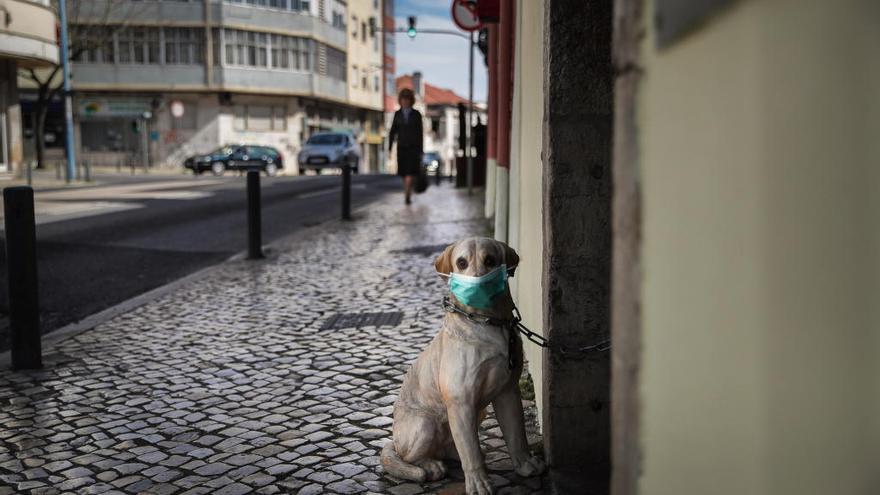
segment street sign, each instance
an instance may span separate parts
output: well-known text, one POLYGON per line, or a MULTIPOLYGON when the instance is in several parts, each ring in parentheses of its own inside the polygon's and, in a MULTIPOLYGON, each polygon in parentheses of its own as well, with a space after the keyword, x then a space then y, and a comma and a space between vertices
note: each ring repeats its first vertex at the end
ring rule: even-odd
POLYGON ((170 105, 170 110, 173 117, 178 118, 183 117, 184 113, 184 103, 179 100, 173 100, 170 105))
POLYGON ((453 22, 462 30, 470 32, 478 30, 483 26, 477 13, 476 1, 470 0, 453 0, 451 11, 453 22))

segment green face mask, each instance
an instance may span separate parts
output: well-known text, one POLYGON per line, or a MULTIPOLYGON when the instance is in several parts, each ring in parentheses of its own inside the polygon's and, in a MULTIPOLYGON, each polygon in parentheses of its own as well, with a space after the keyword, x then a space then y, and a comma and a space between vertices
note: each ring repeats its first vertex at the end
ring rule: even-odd
POLYGON ((496 298, 506 290, 508 273, 506 264, 502 264, 491 271, 479 277, 470 276, 454 273, 449 274, 449 288, 458 301, 465 305, 481 309, 489 309, 496 298))

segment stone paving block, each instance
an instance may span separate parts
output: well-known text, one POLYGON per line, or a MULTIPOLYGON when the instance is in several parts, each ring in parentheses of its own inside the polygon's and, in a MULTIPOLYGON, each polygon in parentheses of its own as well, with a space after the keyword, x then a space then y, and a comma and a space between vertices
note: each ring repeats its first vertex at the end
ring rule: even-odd
MULTIPOLYGON (((461 468, 451 464, 452 478, 422 485, 402 482, 383 475, 377 454, 390 437, 391 416, 401 380, 410 363, 436 333, 443 315, 438 303, 445 289, 432 266, 433 255, 399 253, 402 248, 439 245, 483 231, 481 200, 441 186, 420 195, 414 208, 405 209, 397 194, 357 212, 357 222, 331 222, 274 245, 270 257, 258 263, 239 261, 227 262, 200 279, 46 349, 47 356, 57 356, 45 370, 33 372, 0 371, 0 493, 61 493, 61 485, 75 492, 179 494, 184 493, 282 493, 319 494, 374 493, 397 494, 442 493, 461 485, 461 468), (399 326, 320 330, 332 314, 402 310, 404 317, 399 326)), ((514 473, 498 426, 490 410, 479 434, 496 487, 505 493, 541 493, 545 488, 544 479, 520 479, 514 473)), ((534 403, 524 402, 530 443, 537 441, 534 403)))

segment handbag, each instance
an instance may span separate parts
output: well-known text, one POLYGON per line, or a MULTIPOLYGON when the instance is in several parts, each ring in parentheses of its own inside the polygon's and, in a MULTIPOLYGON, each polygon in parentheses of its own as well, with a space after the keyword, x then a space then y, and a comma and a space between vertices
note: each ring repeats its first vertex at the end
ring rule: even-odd
POLYGON ((429 185, 429 183, 425 167, 421 166, 419 168, 419 172, 416 177, 415 184, 415 192, 420 194, 426 191, 429 185))

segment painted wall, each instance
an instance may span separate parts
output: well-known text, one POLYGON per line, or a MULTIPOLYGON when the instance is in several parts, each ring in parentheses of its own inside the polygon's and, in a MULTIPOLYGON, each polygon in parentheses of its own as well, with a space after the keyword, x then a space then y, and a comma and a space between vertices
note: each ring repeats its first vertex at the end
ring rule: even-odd
POLYGON ((374 36, 370 36, 369 27, 369 18, 376 18, 377 27, 381 27, 382 15, 379 2, 371 0, 362 0, 348 3, 347 49, 348 53, 347 61, 348 67, 348 98, 351 103, 359 106, 376 110, 382 110, 384 102, 383 98, 384 94, 382 84, 382 32, 377 32, 374 36), (366 86, 362 85, 364 76, 366 80, 366 86), (362 34, 366 30, 366 39, 362 34))
POLYGON ((702 28, 662 51, 655 46, 652 20, 655 14, 649 0, 644 16, 647 33, 642 50, 643 81, 638 98, 643 198, 643 356, 641 377, 643 470, 639 494, 870 494, 880 488, 880 336, 878 305, 880 270, 880 166, 880 30, 880 4, 867 0, 780 0, 772 2, 739 1, 711 18, 702 28))
MULTIPOLYGON (((543 110, 543 23, 533 21, 543 18, 543 3, 529 0, 519 0, 516 5, 517 25, 514 94, 512 129, 519 134, 519 139, 511 139, 512 155, 510 187, 518 188, 510 194, 520 200, 511 203, 509 217, 512 232, 517 232, 509 241, 519 254, 521 262, 511 283, 512 291, 526 326, 540 333, 543 320, 542 287, 543 236, 542 231, 542 163, 541 158, 543 110)), ((542 403, 541 376, 542 360, 540 347, 525 341, 525 351, 534 384, 539 410, 542 403)))

